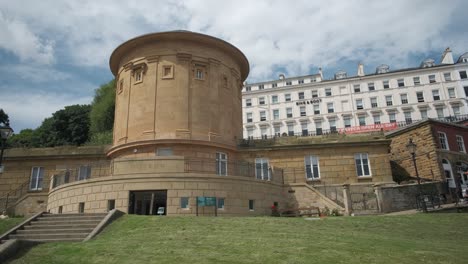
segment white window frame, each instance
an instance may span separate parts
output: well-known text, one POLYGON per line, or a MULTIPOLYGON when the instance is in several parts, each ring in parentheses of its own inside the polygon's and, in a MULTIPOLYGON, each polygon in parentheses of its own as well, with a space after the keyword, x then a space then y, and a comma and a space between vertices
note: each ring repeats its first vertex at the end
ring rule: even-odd
POLYGON ((456 94, 455 89, 454 87, 448 87, 447 90, 449 98, 456 98, 456 94))
POLYGON ((405 92, 404 94, 400 94, 401 102, 403 104, 408 104, 408 96, 405 92))
POLYGON ((38 191, 42 190, 44 181, 45 172, 44 167, 37 166, 33 166, 31 170, 31 175, 30 179, 29 190, 34 191, 38 191), (36 169, 36 173, 34 173, 35 169, 36 169))
POLYGON ((371 167, 368 153, 356 153, 354 156, 355 163, 356 169, 356 173, 358 177, 371 177, 372 175, 371 167), (368 169, 368 174, 365 173, 365 166, 367 165, 368 169), (359 175, 359 167, 361 170, 362 175, 359 175), (364 164, 364 160, 367 160, 367 163, 368 164, 364 164), (359 163, 357 162, 358 160, 359 162, 359 163))
POLYGON ((266 121, 267 119, 266 115, 266 111, 260 111, 259 113, 260 117, 260 121, 266 121))
POLYGON ((319 157, 315 155, 309 155, 304 157, 304 164, 305 172, 305 176, 307 180, 319 180, 320 178, 320 172, 319 157), (316 168, 316 173, 314 173, 314 168, 316 168))
POLYGON ((370 97, 371 107, 372 108, 377 108, 378 106, 378 104, 377 97, 372 97, 371 99, 370 97))
POLYGON ((259 105, 265 105, 265 97, 259 97, 258 99, 259 105))
POLYGON ((246 107, 251 107, 252 105, 252 100, 249 98, 250 99, 246 99, 246 107))
POLYGON ((274 104, 278 103, 278 96, 276 95, 272 95, 271 99, 272 97, 272 104, 274 104))
POLYGON ((448 150, 449 150, 449 146, 447 137, 446 133, 442 132, 438 132, 439 141, 441 149, 448 150))
POLYGON ((301 100, 305 99, 305 93, 303 92, 298 92, 298 99, 301 100))
POLYGON ((446 81, 452 81, 451 74, 451 72, 446 72, 444 73, 443 74, 445 82, 446 81))
POLYGON ((385 96, 386 106, 392 106, 393 104, 393 99, 392 95, 387 95, 385 96), (391 100, 388 100, 389 99, 391 100))
POLYGON ((283 95, 285 96, 285 102, 290 102, 291 100, 291 94, 287 94, 283 95))
POLYGON ((195 72, 195 79, 200 80, 204 80, 204 73, 202 69, 198 68, 197 68, 195 72))
POLYGON ((466 153, 466 152, 463 136, 459 135, 456 135, 456 139, 459 152, 466 153))
POLYGON ((292 118, 293 116, 292 108, 286 108, 286 112, 287 118, 292 118))
POLYGON ((357 110, 361 110, 364 109, 363 100, 361 99, 356 99, 356 108, 357 110))
POLYGON ((374 91, 375 89, 375 84, 373 82, 369 82, 371 83, 368 83, 368 90, 370 91, 374 91))
POLYGON ((332 113, 336 112, 334 110, 334 104, 333 102, 329 102, 328 104, 327 102, 327 109, 328 113, 332 113))
POLYGON ((416 95, 418 103, 420 103, 425 102, 424 93, 423 91, 418 91, 417 93, 416 91, 416 95), (421 96, 420 98, 418 95, 419 93, 421 96))
POLYGON ((332 93, 332 89, 330 88, 326 88, 325 90, 325 94, 328 98, 328 96, 332 96, 333 94, 332 93))
POLYGON ((436 78, 435 74, 431 74, 433 75, 428 75, 429 84, 430 83, 436 83, 436 78))
POLYGON ((270 172, 269 159, 267 158, 256 158, 255 161, 255 171, 256 179, 264 180, 268 180, 268 182, 271 178, 270 172))
POLYGON ((304 106, 300 106, 300 116, 303 117, 307 115, 306 111, 306 107, 304 106))
POLYGON ((418 76, 414 77, 413 76, 413 81, 414 85, 420 85, 421 84, 420 79, 420 77, 418 76))
POLYGON ((434 89, 433 91, 432 89, 432 93, 433 99, 434 101, 438 101, 441 100, 440 93, 438 89, 434 89), (437 100, 436 98, 437 96, 437 100))
POLYGON ((279 120, 280 118, 280 116, 279 109, 273 109, 273 119, 275 120, 279 120))
POLYGON ((216 174, 220 176, 227 176, 228 174, 228 156, 226 153, 222 152, 216 152, 216 174), (224 171, 223 169, 224 167, 224 171))

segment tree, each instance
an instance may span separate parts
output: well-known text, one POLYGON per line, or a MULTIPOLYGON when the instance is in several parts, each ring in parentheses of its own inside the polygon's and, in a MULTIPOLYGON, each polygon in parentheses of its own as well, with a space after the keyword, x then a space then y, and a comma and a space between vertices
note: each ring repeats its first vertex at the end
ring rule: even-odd
POLYGON ((0 124, 3 125, 9 126, 9 118, 8 114, 5 113, 3 109, 0 109, 0 124))
POLYGON ((31 139, 33 147, 49 147, 65 145, 81 145, 88 141, 90 123, 89 114, 91 109, 91 105, 70 105, 72 106, 67 106, 63 109, 56 112, 50 118, 46 118, 42 123, 34 132, 31 139))
POLYGON ((90 119, 91 125, 90 130, 92 134, 111 131, 113 128, 114 119, 115 103, 115 80, 113 80, 108 83, 100 86, 100 88, 95 91, 95 96, 91 105, 90 119))
POLYGON ((14 134, 8 139, 7 144, 9 147, 20 148, 28 148, 33 146, 32 144, 32 140, 34 132, 34 130, 32 129, 22 129, 18 134, 14 134))

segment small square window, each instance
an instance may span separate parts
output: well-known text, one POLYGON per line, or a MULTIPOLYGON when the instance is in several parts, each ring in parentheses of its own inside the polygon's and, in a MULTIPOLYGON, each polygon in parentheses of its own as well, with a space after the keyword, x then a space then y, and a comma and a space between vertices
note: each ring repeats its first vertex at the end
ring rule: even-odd
POLYGON ((264 85, 262 84, 263 85, 259 85, 259 90, 263 90, 264 89, 264 85))
POLYGON ((78 208, 78 213, 84 213, 85 205, 85 203, 84 202, 80 202, 78 208))
POLYGON ((225 198, 217 198, 217 209, 224 210, 225 206, 225 198))
POLYGON ((355 93, 359 93, 361 91, 360 88, 360 84, 355 84, 354 87, 354 91, 355 93))
POLYGON ((414 86, 415 85, 420 85, 420 77, 413 77, 414 86))
POLYGON ((383 82, 383 86, 385 90, 386 89, 390 88, 389 83, 389 81, 388 80, 384 80, 383 82))
POLYGON ((173 69, 173 65, 164 65, 162 66, 163 72, 162 80, 163 79, 170 79, 174 78, 173 69))
POLYGON ((368 83, 368 87, 369 91, 374 91, 375 90, 375 86, 373 82, 372 83, 368 83))
POLYGON ((331 88, 326 88, 325 91, 325 95, 328 96, 332 96, 332 92, 331 88))
POLYGON ((306 98, 304 96, 304 92, 299 92, 298 95, 298 97, 300 100, 306 98))
POLYGON ((183 209, 189 209, 189 197, 181 197, 180 200, 180 208, 183 209))
POLYGON ((451 75, 451 73, 450 72, 446 72, 445 74, 444 72, 444 77, 445 81, 451 81, 452 80, 451 75))
POLYGON ((254 200, 249 200, 249 209, 250 211, 254 211, 254 200))
POLYGON ((285 94, 285 101, 287 102, 291 101, 291 95, 289 94, 285 94))
POLYGON ((195 79, 200 80, 204 80, 204 73, 202 69, 197 68, 195 72, 195 79))
POLYGON ((467 79, 467 72, 465 71, 459 71, 460 79, 467 79))
POLYGON ((119 83, 118 94, 122 93, 124 88, 124 79, 121 79, 119 83))
POLYGON ((292 85, 292 82, 291 81, 287 81, 286 84, 288 86, 292 85))
POLYGON ((428 79, 429 77, 429 83, 435 83, 436 82, 435 75, 429 75, 428 79))
POLYGON ((171 156, 173 155, 173 151, 172 148, 157 148, 157 156, 171 156))
POLYGON ((135 71, 134 75, 135 81, 135 83, 139 83, 143 81, 143 70, 139 70, 135 71))
POLYGON ((111 211, 111 210, 115 209, 115 200, 108 200, 107 207, 107 211, 111 211))
POLYGON ((398 86, 399 87, 404 87, 405 85, 404 79, 399 79, 397 80, 398 86))

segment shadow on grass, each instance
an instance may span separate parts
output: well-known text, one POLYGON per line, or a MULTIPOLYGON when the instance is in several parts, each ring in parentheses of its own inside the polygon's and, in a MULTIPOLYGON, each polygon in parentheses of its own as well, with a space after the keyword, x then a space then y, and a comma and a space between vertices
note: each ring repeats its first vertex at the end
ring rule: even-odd
POLYGON ((6 260, 5 264, 11 263, 11 262, 21 258, 25 255, 35 246, 39 244, 39 243, 34 242, 22 241, 20 242, 20 246, 17 252, 15 253, 6 260))

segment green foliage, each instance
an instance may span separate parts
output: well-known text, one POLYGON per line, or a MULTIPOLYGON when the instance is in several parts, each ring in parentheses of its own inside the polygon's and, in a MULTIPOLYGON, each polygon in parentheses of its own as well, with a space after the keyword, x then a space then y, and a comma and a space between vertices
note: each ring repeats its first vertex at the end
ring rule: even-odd
POLYGON ((113 136, 113 131, 104 131, 106 132, 94 133, 92 134, 89 140, 86 144, 87 145, 105 145, 112 144, 113 136))
POLYGON ((411 178, 408 172, 400 165, 394 161, 392 161, 390 162, 391 166, 393 181, 397 182, 399 184, 404 181, 406 181, 410 179, 411 178))
POLYGON ((5 113, 3 109, 0 109, 0 124, 3 125, 9 126, 9 118, 8 114, 5 113))
POLYGON ((91 109, 91 105, 73 105, 71 106, 67 106, 63 109, 56 112, 50 118, 46 118, 41 125, 34 132, 31 138, 31 145, 34 147, 49 147, 65 145, 82 145, 88 140, 89 134, 89 125, 90 127, 89 113, 91 109))
POLYGON ((9 147, 20 148, 29 148, 33 146, 32 144, 32 140, 34 136, 34 132, 36 132, 32 129, 22 129, 19 134, 14 134, 8 139, 7 144, 9 147))
POLYGON ((107 132, 112 130, 114 121, 115 99, 115 80, 113 80, 108 83, 103 85, 95 91, 95 96, 91 105, 90 120, 90 130, 92 135, 103 132, 107 132))

